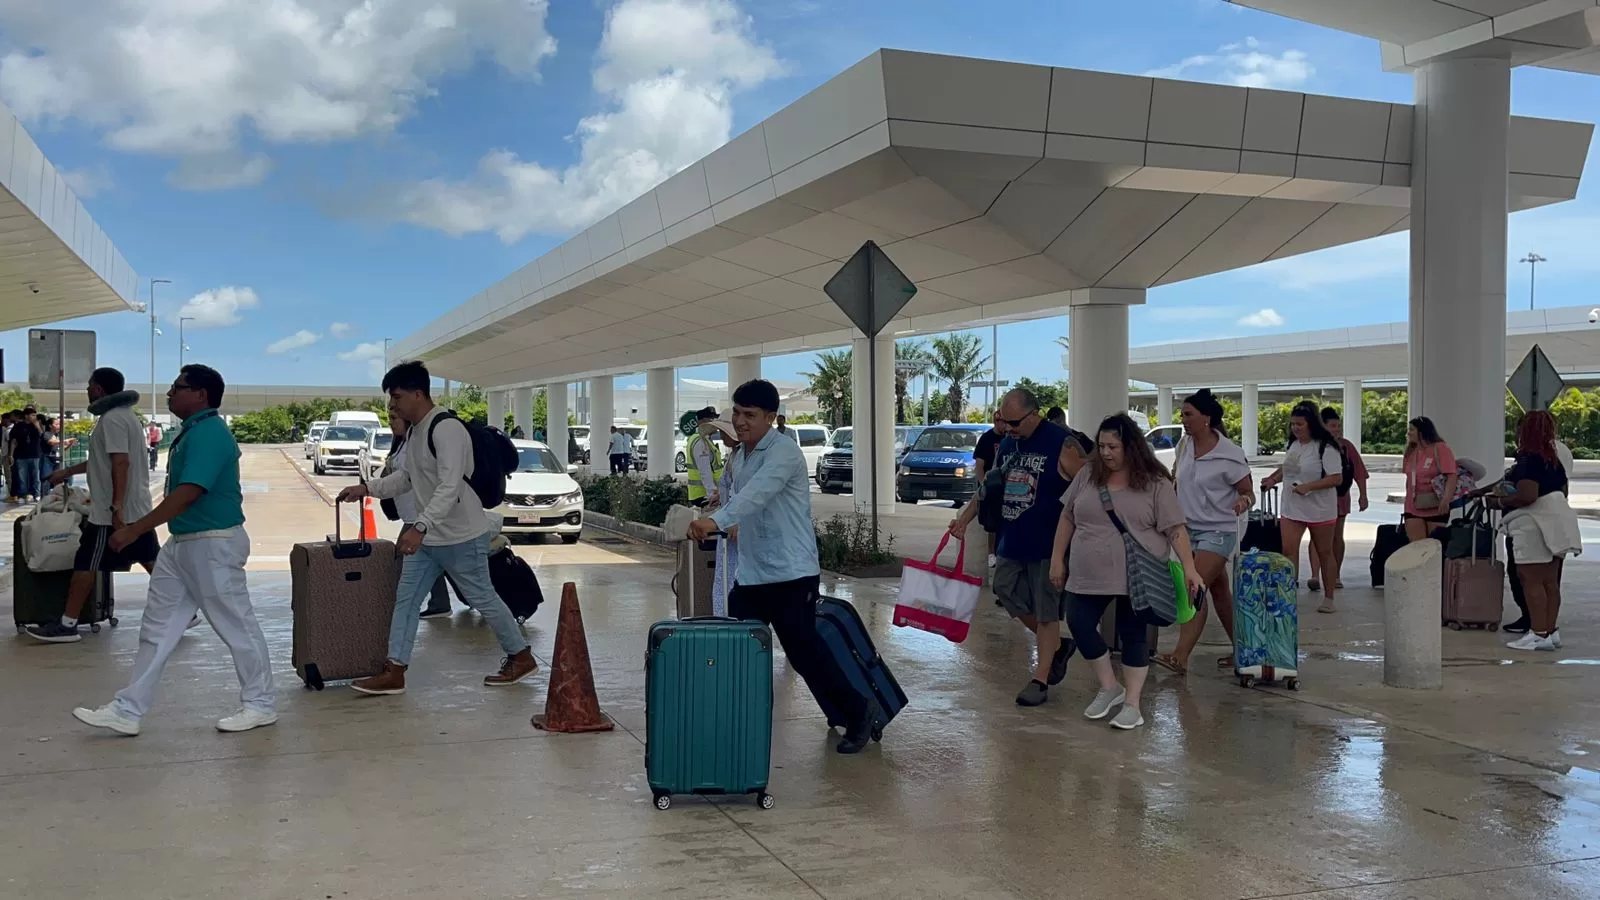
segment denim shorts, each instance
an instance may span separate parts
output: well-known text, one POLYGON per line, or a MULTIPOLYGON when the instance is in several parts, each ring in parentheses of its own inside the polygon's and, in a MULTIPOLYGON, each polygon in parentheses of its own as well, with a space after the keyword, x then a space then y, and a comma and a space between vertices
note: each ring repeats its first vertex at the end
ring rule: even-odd
POLYGON ((1191 548, 1195 552, 1205 551, 1226 559, 1232 555, 1238 544, 1239 537, 1237 531, 1190 531, 1191 548))

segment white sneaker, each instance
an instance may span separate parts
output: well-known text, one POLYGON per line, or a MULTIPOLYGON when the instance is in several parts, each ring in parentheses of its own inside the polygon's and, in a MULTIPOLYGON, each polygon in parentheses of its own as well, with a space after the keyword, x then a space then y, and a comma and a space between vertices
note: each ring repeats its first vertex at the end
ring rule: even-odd
POLYGON ((1562 647, 1562 643, 1559 631, 1559 629, 1555 629, 1550 634, 1548 639, 1555 649, 1559 649, 1562 647))
POLYGON ((1510 649, 1522 651, 1552 651, 1556 649, 1555 645, 1549 637, 1541 637, 1531 631, 1516 640, 1509 642, 1505 646, 1510 649))
POLYGON ((1109 721, 1112 727, 1122 730, 1131 730, 1143 725, 1145 721, 1139 709, 1135 706, 1124 704, 1117 714, 1109 721))
POLYGON ((1112 708, 1124 702, 1126 698, 1126 690, 1120 686, 1114 690, 1101 689, 1084 712, 1086 718, 1096 720, 1104 718, 1112 708))
POLYGON ((96 709, 79 707, 73 710, 74 717, 88 725, 109 730, 123 736, 137 736, 140 732, 140 722, 116 712, 113 704, 108 704, 96 709))
POLYGON ((274 724, 279 720, 276 712, 245 708, 234 714, 219 720, 216 724, 216 730, 227 733, 238 733, 274 724))
POLYGON ((987 557, 987 567, 991 569, 995 568, 997 564, 997 558, 996 554, 990 553, 987 557))

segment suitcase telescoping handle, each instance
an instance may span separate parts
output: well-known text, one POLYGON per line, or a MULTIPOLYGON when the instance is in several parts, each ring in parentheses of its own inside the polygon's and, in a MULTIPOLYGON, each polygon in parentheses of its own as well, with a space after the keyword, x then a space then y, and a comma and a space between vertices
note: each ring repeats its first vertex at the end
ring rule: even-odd
POLYGON ((335 531, 332 542, 333 556, 337 559, 345 559, 365 557, 371 554, 370 540, 375 536, 367 534, 365 518, 363 515, 358 540, 346 542, 342 537, 342 503, 336 500, 335 505, 335 531))

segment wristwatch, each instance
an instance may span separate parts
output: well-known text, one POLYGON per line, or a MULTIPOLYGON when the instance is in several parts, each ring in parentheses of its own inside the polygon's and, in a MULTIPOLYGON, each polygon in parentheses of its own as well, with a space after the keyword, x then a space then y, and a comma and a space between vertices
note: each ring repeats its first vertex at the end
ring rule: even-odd
POLYGON ((428 526, 423 522, 419 521, 412 524, 412 529, 419 534, 424 535, 428 532, 428 526))

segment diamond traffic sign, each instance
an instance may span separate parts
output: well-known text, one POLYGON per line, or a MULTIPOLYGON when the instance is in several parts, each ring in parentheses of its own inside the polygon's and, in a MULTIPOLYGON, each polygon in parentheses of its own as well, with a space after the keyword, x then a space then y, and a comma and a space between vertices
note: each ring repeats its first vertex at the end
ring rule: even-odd
POLYGON ((874 242, 868 241, 824 285, 824 291, 867 337, 876 337, 916 293, 918 289, 874 242))
POLYGON ((1534 345, 1507 381, 1507 388, 1524 411, 1544 410, 1566 388, 1566 384, 1549 359, 1538 345, 1534 345))

